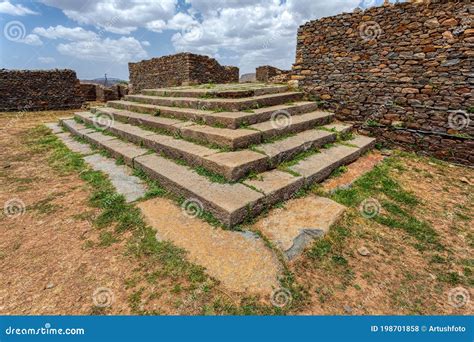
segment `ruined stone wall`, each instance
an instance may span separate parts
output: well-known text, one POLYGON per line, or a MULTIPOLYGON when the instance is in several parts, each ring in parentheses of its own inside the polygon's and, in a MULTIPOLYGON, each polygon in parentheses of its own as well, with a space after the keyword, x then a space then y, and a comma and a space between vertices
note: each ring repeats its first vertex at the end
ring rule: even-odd
POLYGON ((131 88, 131 92, 136 93, 143 89, 209 83, 231 83, 239 81, 239 70, 237 67, 225 66, 221 66, 215 59, 204 56, 187 53, 180 53, 178 54, 156 58, 135 63, 129 63, 129 69, 131 88))
POLYGON ((81 94, 85 101, 96 101, 96 96, 97 98, 96 91, 97 84, 93 83, 82 83, 82 81, 80 84, 80 88, 81 94))
POLYGON ((261 66, 256 69, 256 78, 258 82, 273 83, 284 83, 290 80, 291 72, 290 70, 282 70, 272 66, 267 65, 261 66))
POLYGON ((335 111, 339 119, 357 122, 358 127, 365 132, 373 134, 389 144, 399 145, 411 150, 420 151, 443 159, 470 164, 474 163, 473 145, 474 73, 474 8, 470 1, 433 0, 425 4, 404 3, 383 6, 308 22, 298 29, 297 50, 292 79, 306 91, 323 101, 328 108, 335 111))
POLYGON ((106 87, 100 84, 83 82, 85 83, 80 83, 80 88, 82 97, 87 101, 96 101, 105 102, 109 101, 118 100, 128 94, 128 86, 125 84, 116 84, 109 87, 106 87))
POLYGON ((38 110, 69 109, 80 108, 83 102, 83 98, 80 94, 80 87, 79 82, 74 71, 66 69, 62 70, 49 70, 45 71, 25 70, 10 70, 2 69, 0 72, 0 111, 15 111, 22 110, 31 111, 38 110))

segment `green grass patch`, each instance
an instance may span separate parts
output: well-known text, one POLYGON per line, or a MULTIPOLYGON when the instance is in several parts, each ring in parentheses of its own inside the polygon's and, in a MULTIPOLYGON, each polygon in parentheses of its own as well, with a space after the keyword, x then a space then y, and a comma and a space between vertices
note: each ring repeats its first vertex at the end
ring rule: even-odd
POLYGON ((385 213, 381 213, 374 217, 375 221, 388 227, 403 230, 408 234, 417 240, 415 247, 421 251, 433 248, 439 250, 443 249, 436 231, 431 227, 429 223, 419 220, 413 215, 413 211, 419 203, 419 201, 414 194, 402 188, 398 182, 391 176, 390 171, 394 169, 403 169, 397 158, 388 158, 382 163, 378 165, 372 170, 360 178, 348 189, 340 189, 335 191, 331 196, 335 201, 350 207, 358 207, 362 201, 369 198, 378 198, 385 213))

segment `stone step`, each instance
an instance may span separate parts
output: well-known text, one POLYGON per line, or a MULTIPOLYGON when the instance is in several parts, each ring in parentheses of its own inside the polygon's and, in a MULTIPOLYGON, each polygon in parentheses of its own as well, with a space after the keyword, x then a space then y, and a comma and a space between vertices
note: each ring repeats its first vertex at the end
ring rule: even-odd
POLYGON ((350 163, 354 161, 360 156, 374 147, 376 139, 364 136, 357 135, 355 138, 347 142, 347 144, 339 144, 331 148, 322 150, 318 153, 311 156, 290 167, 290 170, 304 177, 306 184, 310 184, 320 182, 329 176, 333 171, 339 167, 350 163))
POLYGON ((104 113, 112 117, 116 120, 149 127, 166 131, 172 134, 178 135, 186 139, 196 141, 202 144, 211 144, 216 146, 233 150, 245 148, 253 144, 258 144, 262 142, 266 139, 291 133, 298 133, 322 125, 329 123, 333 120, 334 114, 327 112, 322 112, 318 111, 299 115, 290 116, 289 125, 284 127, 279 127, 275 120, 271 120, 260 124, 249 126, 249 128, 231 129, 195 124, 191 122, 186 122, 174 119, 158 117, 134 112, 103 107, 94 109, 97 114, 104 113))
POLYGON ((202 205, 203 209, 210 212, 223 223, 228 226, 233 226, 242 222, 247 218, 254 216, 263 210, 263 201, 264 195, 240 183, 230 184, 221 184, 212 182, 206 178, 187 168, 157 155, 148 155, 135 158, 135 163, 136 167, 142 170, 150 177, 157 180, 162 186, 183 197, 189 205, 193 204, 198 208, 202 205))
MULTIPOLYGON (((184 108, 161 106, 140 103, 129 101, 110 101, 106 104, 112 108, 137 112, 155 115, 162 117, 174 118, 187 121, 193 121, 213 126, 226 127, 224 128, 236 129, 243 126, 263 122, 271 119, 272 115, 277 115, 281 112, 286 112, 290 115, 305 113, 317 110, 318 104, 314 102, 304 101, 295 102, 294 104, 287 104, 271 106, 252 110, 247 112, 215 112, 206 110, 202 110, 190 108, 184 108)), ((93 108, 93 111, 98 110, 98 108, 93 108)))
POLYGON ((353 126, 351 125, 336 123, 315 128, 315 129, 307 130, 292 136, 274 142, 257 145, 252 148, 255 151, 265 154, 268 158, 269 167, 275 167, 279 164, 293 159, 298 154, 305 151, 322 147, 323 145, 335 142, 339 133, 347 133, 353 130, 353 126))
POLYGON ((61 120, 61 124, 72 133, 77 136, 82 138, 94 146, 104 149, 110 153, 113 158, 122 158, 125 164, 133 167, 133 161, 136 157, 147 154, 148 150, 141 148, 134 144, 125 142, 112 136, 104 135, 103 133, 92 130, 72 119, 61 120))
POLYGON ((188 97, 162 97, 143 95, 128 95, 123 98, 127 101, 131 101, 162 106, 188 108, 192 108, 204 110, 225 111, 237 111, 250 110, 270 106, 284 104, 290 102, 300 101, 303 97, 303 93, 299 92, 284 92, 286 93, 270 94, 235 99, 213 98, 209 99, 188 97))
POLYGON ((63 126, 68 129, 73 128, 72 134, 78 134, 95 145, 108 151, 116 158, 123 158, 126 163, 135 168, 143 170, 149 177, 158 181, 164 187, 176 195, 184 197, 186 203, 200 210, 205 210, 210 212, 225 225, 233 226, 243 221, 249 216, 254 216, 263 210, 263 201, 264 195, 240 183, 230 184, 222 184, 213 182, 187 167, 155 154, 149 154, 148 150, 122 141, 99 132, 89 133, 84 125, 80 126, 73 120, 62 120, 63 126), (130 152, 130 145, 134 146, 135 150, 130 152))
MULTIPOLYGON (((186 166, 177 163, 153 153, 148 150, 104 134, 100 132, 92 132, 85 126, 77 123, 73 120, 63 120, 63 126, 99 147, 104 148, 117 158, 122 158, 129 165, 142 170, 150 177, 159 181, 162 186, 185 199, 185 203, 193 205, 199 210, 203 209, 210 212, 225 225, 233 226, 242 222, 249 217, 253 217, 269 206, 288 199, 305 184, 322 180, 322 176, 326 176, 338 166, 348 163, 364 152, 373 145, 374 139, 358 136, 350 142, 355 146, 337 145, 310 157, 302 161, 291 169, 295 172, 299 172, 300 176, 277 170, 266 171, 240 183, 230 184, 215 183, 186 166)), ((87 115, 82 112, 82 117, 87 115)))
MULTIPOLYGON (((188 140, 196 141, 202 144, 214 145, 220 148, 227 148, 231 150, 235 150, 240 148, 244 148, 252 144, 258 144, 261 140, 261 135, 258 131, 247 129, 236 129, 220 128, 209 126, 199 125, 192 122, 187 122, 174 119, 157 117, 146 114, 142 114, 128 111, 104 108, 97 109, 96 112, 99 116, 104 113, 118 121, 128 122, 137 125, 165 131, 170 134, 181 137, 188 140)), ((92 124, 95 122, 92 117, 88 119, 92 124)))
MULTIPOLYGON (((155 133, 132 125, 119 122, 115 122, 110 126, 104 126, 103 129, 121 138, 135 143, 165 155, 170 158, 178 160, 183 160, 189 165, 195 167, 201 166, 211 171, 219 174, 223 176, 229 181, 236 181, 243 177, 251 171, 263 171, 267 169, 267 157, 259 153, 247 150, 227 152, 223 152, 200 145, 181 139, 155 133)), ((88 124, 92 124, 97 121, 93 114, 86 112, 76 113, 76 118, 88 124)))
POLYGON ((166 97, 184 97, 207 98, 239 98, 281 93, 288 91, 288 86, 285 85, 261 86, 256 85, 251 87, 241 86, 235 86, 222 89, 204 88, 189 87, 173 88, 149 89, 145 89, 141 91, 142 95, 166 97))
MULTIPOLYGON (((270 168, 274 168, 280 163, 291 159, 297 154, 311 148, 317 148, 336 140, 336 132, 346 132, 350 130, 352 126, 340 124, 334 124, 322 127, 326 130, 317 129, 303 132, 280 141, 256 146, 254 151, 247 150, 223 152, 170 136, 162 135, 130 124, 115 122, 110 126, 104 126, 105 130, 121 138, 146 147, 174 159, 184 160, 188 165, 196 167, 201 166, 224 177, 229 181, 237 181, 244 177, 251 172, 262 172, 270 168), (333 128, 335 132, 328 132, 333 128)), ((89 124, 97 124, 98 120, 94 119, 95 115, 87 112, 76 113, 76 118, 89 124)))
POLYGON ((262 133, 262 139, 265 140, 288 134, 297 133, 330 123, 334 118, 334 114, 332 113, 320 111, 316 111, 308 113, 292 116, 282 112, 274 116, 271 120, 252 125, 248 128, 258 131, 262 133))

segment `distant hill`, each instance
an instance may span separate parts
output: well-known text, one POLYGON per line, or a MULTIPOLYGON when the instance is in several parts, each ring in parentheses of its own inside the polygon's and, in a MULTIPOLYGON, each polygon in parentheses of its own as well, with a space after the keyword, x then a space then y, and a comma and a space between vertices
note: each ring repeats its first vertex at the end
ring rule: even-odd
MULTIPOLYGON (((86 83, 94 83, 96 84, 105 85, 105 78, 95 78, 97 79, 87 80, 81 80, 81 82, 86 83)), ((128 82, 117 78, 107 78, 107 86, 111 86, 118 83, 125 82, 129 83, 128 82)))
POLYGON ((256 82, 256 73, 246 73, 248 74, 243 74, 240 78, 239 82, 241 83, 250 82, 256 82))

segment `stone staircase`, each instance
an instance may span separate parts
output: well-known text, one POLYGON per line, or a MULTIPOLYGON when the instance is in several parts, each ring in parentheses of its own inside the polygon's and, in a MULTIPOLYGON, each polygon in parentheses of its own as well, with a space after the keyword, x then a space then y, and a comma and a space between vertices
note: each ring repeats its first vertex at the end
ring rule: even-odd
POLYGON ((104 150, 134 168, 140 169, 163 186, 197 208, 210 212, 225 225, 232 227, 257 214, 277 203, 286 200, 303 187, 324 180, 338 167, 352 162, 374 146, 375 139, 353 134, 351 125, 335 122, 333 113, 318 110, 317 103, 305 101, 303 93, 291 91, 284 85, 254 85, 222 85, 143 90, 140 95, 128 95, 121 101, 109 101, 106 107, 97 107, 88 112, 77 112, 74 119, 62 119, 62 125, 77 136, 104 150))

